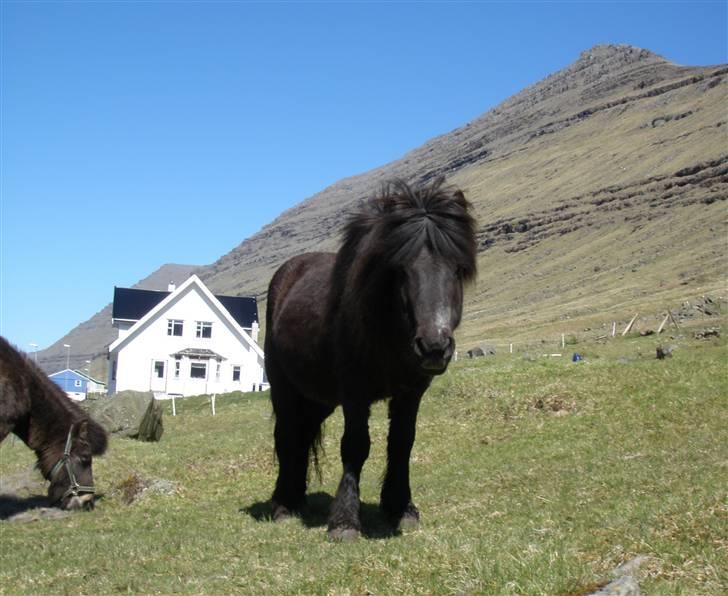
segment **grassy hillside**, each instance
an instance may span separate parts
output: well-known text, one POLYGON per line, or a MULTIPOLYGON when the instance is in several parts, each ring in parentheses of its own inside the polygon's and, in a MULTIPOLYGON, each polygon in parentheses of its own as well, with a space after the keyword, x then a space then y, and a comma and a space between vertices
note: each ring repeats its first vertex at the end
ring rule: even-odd
MULTIPOLYGON (((684 328, 678 337, 630 337, 568 346, 586 356, 583 362, 541 357, 539 351, 456 362, 424 398, 412 462, 413 491, 422 515, 421 527, 403 535, 392 535, 376 509, 384 455, 387 411, 380 405, 374 409, 371 426, 373 449, 362 478, 364 537, 352 545, 327 542, 324 519, 339 477, 338 444, 342 426, 338 412, 327 425, 322 483, 312 482, 309 510, 302 518, 275 524, 266 519, 275 474, 270 409, 265 393, 219 397, 214 418, 206 396, 178 402, 178 417, 165 416, 165 434, 158 445, 114 438, 108 454, 95 464, 97 484, 105 494, 93 512, 33 523, 1 522, 0 593, 169 593, 458 594, 477 593, 580 594, 610 580, 610 570, 637 556, 646 557, 639 574, 641 588, 651 594, 718 594, 728 589, 728 383, 725 339, 694 340, 693 329, 684 328), (138 493, 144 481, 168 480, 167 491, 138 493), (674 345, 673 358, 658 361, 654 356, 658 341, 674 345)), ((0 474, 5 477, 33 466, 33 455, 20 443, 7 440, 0 447, 0 474)))
POLYGON ((469 295, 462 335, 465 345, 486 338, 514 335, 536 337, 591 326, 606 320, 628 320, 636 312, 653 315, 705 293, 726 296, 728 233, 725 207, 728 196, 728 136, 723 103, 725 82, 711 86, 695 83, 652 97, 645 97, 596 112, 585 122, 537 137, 500 162, 477 164, 454 175, 453 181, 465 188, 477 208, 478 219, 482 224, 478 282, 469 295))

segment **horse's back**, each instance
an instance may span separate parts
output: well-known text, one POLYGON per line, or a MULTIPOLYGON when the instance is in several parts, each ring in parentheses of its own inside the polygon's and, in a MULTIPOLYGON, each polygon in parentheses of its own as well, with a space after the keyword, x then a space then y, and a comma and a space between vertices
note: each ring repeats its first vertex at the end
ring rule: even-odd
POLYGON ((287 261, 276 272, 270 282, 267 303, 265 348, 267 373, 272 387, 286 383, 311 399, 321 399, 329 382, 327 369, 329 338, 332 326, 326 319, 335 254, 316 252, 302 254, 287 261))

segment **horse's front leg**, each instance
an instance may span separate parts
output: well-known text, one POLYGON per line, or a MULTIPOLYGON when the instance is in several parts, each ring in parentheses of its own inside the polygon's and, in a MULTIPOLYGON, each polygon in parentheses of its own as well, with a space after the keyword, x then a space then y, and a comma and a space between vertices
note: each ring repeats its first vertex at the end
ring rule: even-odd
POLYGON ((400 529, 415 527, 419 521, 419 512, 412 501, 409 474, 409 463, 411 451, 415 439, 417 415, 421 396, 392 398, 389 403, 389 415, 390 421, 387 448, 387 467, 381 493, 381 508, 393 524, 400 529))
POLYGON ((332 540, 345 541, 356 539, 361 531, 360 512, 359 484, 362 467, 369 454, 370 444, 368 425, 368 420, 370 412, 369 404, 344 401, 343 406, 345 422, 344 434, 341 441, 341 458, 343 466, 343 473, 330 513, 328 523, 328 535, 332 540))

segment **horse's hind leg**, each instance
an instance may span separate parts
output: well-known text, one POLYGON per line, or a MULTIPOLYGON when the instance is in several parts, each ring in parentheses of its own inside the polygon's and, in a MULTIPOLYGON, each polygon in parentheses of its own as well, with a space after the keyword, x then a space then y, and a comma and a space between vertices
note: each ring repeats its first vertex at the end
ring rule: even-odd
POLYGON ((282 396, 279 390, 273 397, 274 408, 276 419, 274 435, 276 452, 279 466, 279 473, 272 499, 274 519, 282 519, 300 510, 305 501, 305 496, 310 452, 315 449, 316 440, 320 433, 321 426, 326 417, 332 412, 333 408, 306 400, 293 392, 288 392, 282 396))

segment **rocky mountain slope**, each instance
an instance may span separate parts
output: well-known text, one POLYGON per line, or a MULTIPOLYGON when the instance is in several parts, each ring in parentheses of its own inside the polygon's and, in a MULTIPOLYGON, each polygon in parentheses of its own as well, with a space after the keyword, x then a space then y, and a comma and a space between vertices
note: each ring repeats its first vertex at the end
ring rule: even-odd
MULTIPOLYGON (((572 65, 527 88, 459 129, 438 137, 387 165, 340 181, 296 205, 213 264, 196 271, 216 294, 258 295, 263 310, 267 282, 277 266, 291 256, 307 250, 336 250, 339 229, 349 210, 394 177, 418 183, 442 174, 465 191, 479 220, 479 277, 467 296, 466 312, 459 338, 462 348, 488 340, 511 341, 600 326, 638 312, 654 312, 704 292, 725 292, 726 220, 725 201, 728 196, 728 116, 724 107, 728 89, 728 65, 689 67, 675 65, 648 51, 628 46, 602 45, 583 52, 572 65)), ((105 347, 95 339, 87 353, 101 353, 105 347)), ((81 342, 70 335, 57 343, 81 342)))
POLYGON ((728 193, 727 66, 691 67, 677 66, 648 51, 632 47, 604 45, 583 52, 574 64, 527 88, 461 128, 434 139, 392 163, 339 182, 295 206, 212 265, 201 270, 201 276, 216 292, 264 294, 267 282, 275 268, 288 257, 306 250, 335 250, 338 230, 349 208, 393 177, 422 182, 442 173, 463 189, 474 206, 480 223, 480 271, 476 287, 471 289, 461 336, 466 345, 488 337, 507 338, 564 331, 620 316, 642 308, 657 309, 704 291, 721 291, 725 280, 726 232, 725 203, 728 193))

